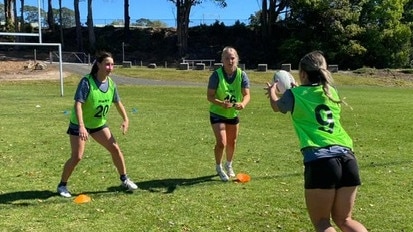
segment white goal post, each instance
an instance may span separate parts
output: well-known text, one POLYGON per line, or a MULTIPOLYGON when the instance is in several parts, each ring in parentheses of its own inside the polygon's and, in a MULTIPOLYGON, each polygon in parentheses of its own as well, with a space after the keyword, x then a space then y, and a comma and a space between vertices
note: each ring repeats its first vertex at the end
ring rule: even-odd
POLYGON ((63 76, 62 53, 61 44, 59 43, 24 43, 6 42, 0 42, 0 45, 5 45, 14 46, 18 45, 27 46, 58 46, 59 56, 59 63, 60 81, 60 94, 62 97, 64 93, 63 86, 63 76))
POLYGON ((40 0, 38 0, 38 29, 39 27, 38 33, 28 33, 0 32, 0 36, 36 36, 40 39, 38 43, 30 43, 8 42, 0 42, 0 45, 11 46, 21 45, 22 46, 56 46, 58 47, 59 55, 59 61, 60 83, 60 94, 62 97, 64 93, 63 88, 63 81, 62 54, 61 43, 43 43, 42 41, 42 37, 41 16, 41 11, 40 0))

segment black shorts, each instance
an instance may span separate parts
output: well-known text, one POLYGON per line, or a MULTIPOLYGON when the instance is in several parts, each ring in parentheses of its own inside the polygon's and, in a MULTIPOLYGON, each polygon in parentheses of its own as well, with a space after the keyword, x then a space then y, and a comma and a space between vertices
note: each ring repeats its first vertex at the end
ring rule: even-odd
POLYGON ((211 124, 222 123, 233 125, 237 125, 239 122, 239 118, 238 116, 232 119, 228 119, 214 115, 210 115, 210 122, 211 124))
MULTIPOLYGON (((77 136, 79 136, 79 127, 72 124, 68 127, 67 134, 77 136)), ((90 135, 91 134, 92 134, 101 130, 107 127, 107 125, 106 124, 102 126, 97 128, 92 129, 86 128, 86 129, 90 135)))
POLYGON ((361 183, 357 161, 353 153, 350 153, 340 156, 328 158, 324 158, 306 163, 304 172, 305 189, 337 189, 343 187, 357 186, 361 184, 361 183))

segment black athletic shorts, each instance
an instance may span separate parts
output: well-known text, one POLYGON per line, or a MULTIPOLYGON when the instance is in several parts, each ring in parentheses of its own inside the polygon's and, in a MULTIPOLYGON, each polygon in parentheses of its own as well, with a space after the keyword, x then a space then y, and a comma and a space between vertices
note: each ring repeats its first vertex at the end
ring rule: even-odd
POLYGON ((337 189, 342 187, 357 186, 361 184, 361 183, 357 161, 353 153, 350 152, 341 156, 328 158, 324 158, 306 163, 304 172, 305 189, 337 189))
POLYGON ((210 123, 212 124, 219 123, 223 123, 233 125, 237 125, 239 122, 239 117, 236 117, 232 119, 228 119, 214 115, 210 115, 210 123))
MULTIPOLYGON (((72 135, 79 136, 79 127, 77 125, 71 124, 68 129, 67 132, 67 134, 72 135)), ((86 129, 90 135, 91 134, 92 134, 101 130, 107 127, 106 123, 105 125, 102 126, 97 128, 92 129, 86 128, 86 129)))

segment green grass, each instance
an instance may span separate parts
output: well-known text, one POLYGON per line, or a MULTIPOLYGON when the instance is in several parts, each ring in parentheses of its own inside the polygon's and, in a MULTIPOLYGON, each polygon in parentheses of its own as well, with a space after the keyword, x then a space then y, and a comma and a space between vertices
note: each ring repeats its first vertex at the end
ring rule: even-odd
MULTIPOLYGON (((353 72, 344 72, 334 73, 333 76, 336 82, 341 85, 356 85, 379 86, 396 86, 413 87, 413 83, 412 79, 408 80, 401 78, 395 78, 391 75, 397 75, 397 73, 408 73, 413 71, 411 70, 391 71, 371 69, 366 70, 357 70, 353 72)), ((206 83, 212 71, 207 70, 178 70, 166 68, 149 69, 145 67, 134 66, 133 68, 119 68, 115 69, 115 73, 134 78, 141 77, 149 79, 164 80, 176 80, 192 82, 202 82, 206 83)), ((274 72, 274 70, 269 70, 266 72, 260 72, 252 70, 246 70, 246 71, 252 84, 260 85, 260 86, 271 80, 274 72)), ((298 82, 299 79, 297 70, 290 71, 298 82)))
MULTIPOLYGON (((140 190, 132 194, 121 191, 116 171, 107 152, 92 140, 87 144, 85 156, 71 177, 69 187, 74 194, 87 193, 93 202, 77 205, 70 199, 61 198, 54 193, 61 174, 63 164, 70 155, 69 139, 66 133, 69 117, 67 113, 73 104, 73 95, 79 78, 71 76, 65 80, 65 96, 59 97, 59 82, 0 82, 0 135, 0 231, 313 231, 306 210, 303 197, 302 157, 299 152, 297 140, 288 115, 276 114, 272 112, 262 89, 264 82, 272 77, 269 72, 261 76, 254 72, 248 72, 253 83, 251 104, 241 113, 241 128, 234 166, 235 171, 249 173, 252 178, 248 184, 222 183, 215 174, 213 152, 214 140, 208 118, 208 103, 206 99, 206 87, 119 86, 119 91, 130 116, 130 131, 123 137, 119 128, 121 120, 114 108, 110 115, 109 124, 125 155, 129 175, 140 186, 140 190)), ((413 149, 411 119, 411 90, 408 83, 402 87, 374 86, 376 79, 337 76, 336 80, 341 94, 352 108, 343 106, 342 123, 353 138, 361 172, 363 184, 360 188, 353 216, 362 222, 372 232, 413 231, 412 204, 413 149)), ((209 74, 202 71, 202 75, 193 71, 180 73, 169 71, 154 75, 147 70, 139 70, 131 76, 185 80, 194 79, 205 84, 209 74)))

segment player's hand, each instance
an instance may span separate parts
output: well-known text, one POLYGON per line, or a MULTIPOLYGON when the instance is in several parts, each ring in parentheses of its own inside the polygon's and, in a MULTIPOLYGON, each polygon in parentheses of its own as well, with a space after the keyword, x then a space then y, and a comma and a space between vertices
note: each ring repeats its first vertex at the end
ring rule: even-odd
POLYGON ((226 109, 233 107, 233 105, 230 101, 226 100, 224 100, 222 104, 222 107, 226 109))
POLYGON ((88 140, 89 134, 85 127, 83 126, 79 126, 79 136, 81 140, 86 141, 88 140))
POLYGON ((277 86, 277 82, 270 84, 272 83, 267 82, 266 84, 267 86, 263 89, 266 90, 265 94, 266 94, 268 98, 272 98, 270 97, 274 95, 271 93, 275 93, 274 94, 279 96, 280 95, 281 95, 279 90, 277 86))
POLYGON ((273 88, 276 89, 276 84, 274 83, 270 84, 272 83, 267 82, 266 85, 266 87, 264 87, 264 90, 266 90, 265 95, 266 93, 267 97, 270 97, 271 96, 271 92, 273 88))
POLYGON ((128 129, 129 125, 129 121, 126 120, 122 122, 121 127, 122 133, 125 135, 128 129))
POLYGON ((232 107, 236 109, 237 110, 241 110, 245 108, 244 104, 242 103, 233 103, 232 107))

